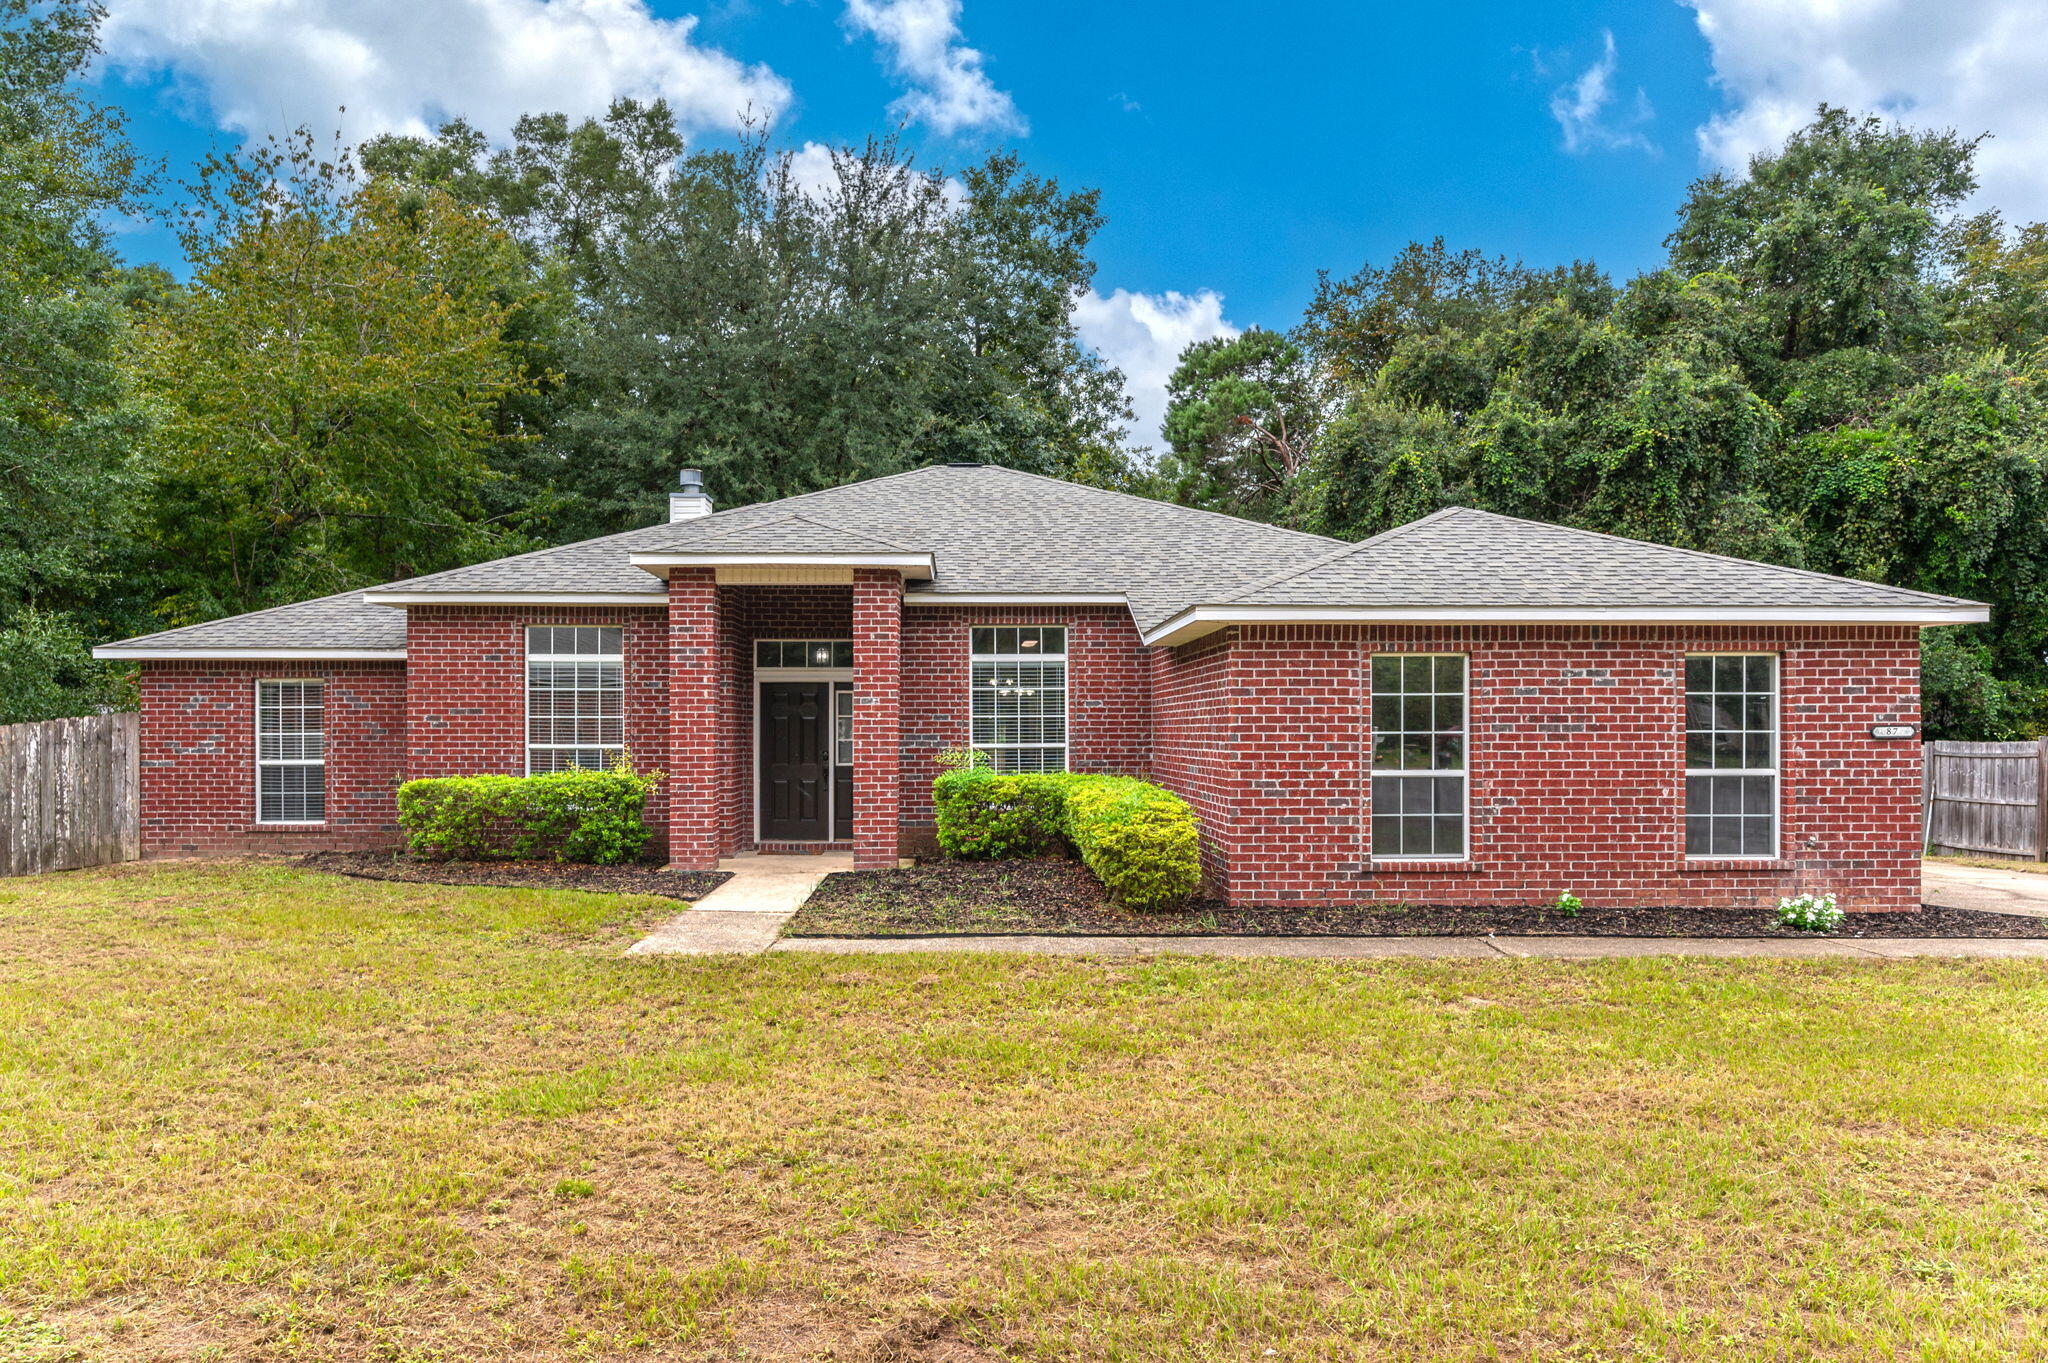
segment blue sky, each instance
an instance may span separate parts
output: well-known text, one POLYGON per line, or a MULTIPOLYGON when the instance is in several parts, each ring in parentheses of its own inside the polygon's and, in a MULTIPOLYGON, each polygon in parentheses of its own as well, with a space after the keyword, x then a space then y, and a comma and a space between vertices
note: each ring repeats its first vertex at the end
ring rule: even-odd
MULTIPOLYGON (((1084 335, 1129 375, 1143 440, 1151 440, 1165 374, 1186 341, 1234 328, 1294 324, 1321 268, 1345 273, 1431 235, 1542 264, 1587 255, 1620 276, 1654 265, 1687 182, 1772 143, 1825 99, 1927 125, 1996 133, 1984 159, 1987 199, 2028 220, 2048 211, 2048 30, 2033 0, 1727 0, 1330 5, 967 0, 313 0, 258 6, 246 0, 111 0, 102 90, 131 113, 138 140, 181 172, 210 146, 306 122, 351 133, 424 127, 455 112, 500 135, 520 110, 598 111, 613 94, 668 96, 700 145, 727 142, 746 107, 794 151, 898 127, 931 163, 956 164, 998 146, 1016 147, 1035 171, 1104 192, 1096 291, 1076 309, 1084 335)), ((129 253, 175 265, 173 244, 158 230, 128 236, 129 253)))

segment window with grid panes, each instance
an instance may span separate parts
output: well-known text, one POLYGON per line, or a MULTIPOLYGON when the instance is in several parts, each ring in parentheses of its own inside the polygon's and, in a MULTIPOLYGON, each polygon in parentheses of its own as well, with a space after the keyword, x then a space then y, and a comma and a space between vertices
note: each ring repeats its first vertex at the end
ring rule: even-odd
POLYGON ((972 748, 988 754, 996 771, 1029 773, 1065 771, 1067 762, 1067 682, 1066 629, 1046 626, 974 627, 970 633, 970 739, 972 748))
POLYGON ((755 666, 760 669, 781 668, 849 668, 853 666, 853 646, 850 640, 796 640, 760 639, 755 642, 755 666))
POLYGON ((1774 857, 1777 839, 1778 726, 1777 657, 1769 654, 1689 655, 1686 660, 1686 850, 1688 856, 1774 857))
POLYGON ((1467 668, 1463 655, 1391 654, 1373 656, 1371 667, 1372 746, 1370 854, 1376 858, 1462 859, 1466 854, 1466 734, 1467 668))
POLYGON ((579 768, 604 770, 625 752, 622 629, 603 626, 532 626, 527 631, 527 744, 529 773, 538 774, 579 768))
POLYGON ((262 823, 316 823, 324 821, 324 685, 318 681, 258 681, 256 699, 257 822, 262 823))

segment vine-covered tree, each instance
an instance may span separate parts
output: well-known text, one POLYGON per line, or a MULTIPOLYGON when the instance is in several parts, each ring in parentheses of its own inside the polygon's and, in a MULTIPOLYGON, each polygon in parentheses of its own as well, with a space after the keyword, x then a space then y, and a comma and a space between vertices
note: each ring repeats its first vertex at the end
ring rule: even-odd
POLYGON ((1459 504, 1982 599, 1994 607, 1990 625, 1927 632, 1923 689, 1931 734, 1988 738, 2031 735, 2048 726, 2048 506, 2042 484, 2048 453, 2048 413, 2039 397, 2048 374, 2048 229, 1961 211, 1974 186, 1975 140, 1947 132, 1917 132, 1823 107, 1814 122, 1738 176, 1712 175, 1692 186, 1669 242, 1669 263, 1616 289, 1588 265, 1541 272, 1438 243, 1407 247, 1390 266, 1321 285, 1299 334, 1334 395, 1314 457, 1294 484, 1284 517, 1305 528, 1359 538, 1444 506, 1459 504))

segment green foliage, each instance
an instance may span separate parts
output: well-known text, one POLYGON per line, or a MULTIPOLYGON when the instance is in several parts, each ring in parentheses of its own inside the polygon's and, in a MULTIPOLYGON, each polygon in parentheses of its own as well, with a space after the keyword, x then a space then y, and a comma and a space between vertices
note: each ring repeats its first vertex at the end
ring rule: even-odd
POLYGON ((1088 866, 1118 901, 1136 908, 1155 908, 1185 899, 1200 886, 1198 824, 1192 809, 1180 797, 1156 785, 1130 777, 1088 776, 1071 778, 1065 783, 1061 830, 1088 866))
POLYGON ((1299 343, 1256 326, 1237 336, 1199 341, 1184 351, 1168 386, 1169 403, 1163 428, 1171 451, 1162 474, 1178 499, 1189 504, 1232 505, 1243 515, 1276 516, 1284 512, 1292 487, 1313 451, 1322 411, 1313 368, 1299 343))
POLYGON ((1390 266, 1322 284, 1298 335, 1324 382, 1336 384, 1313 457, 1295 481, 1287 519, 1304 529, 1358 539, 1455 504, 1990 602, 1989 625, 1925 632, 1924 685, 1929 735, 1989 739, 2025 736, 2048 726, 2048 346, 2048 226, 2008 229, 1995 215, 1957 216, 1974 183, 1975 141, 1828 110, 1741 176, 1712 176, 1697 182, 1682 209, 1668 264, 1615 290, 1587 265, 1546 274, 1437 243, 1407 247, 1390 266))
POLYGON ((1553 912, 1565 918, 1576 918, 1583 910, 1583 900, 1569 891, 1561 891, 1551 907, 1553 912))
POLYGON ((1003 859, 1047 854, 1061 850, 1061 821, 1066 785, 1076 778, 1063 774, 999 774, 984 764, 970 764, 943 773, 934 783, 936 828, 939 845, 948 856, 969 860, 1003 859))
POLYGON ((209 160, 185 213, 181 236, 195 271, 189 285, 142 309, 137 330, 137 377, 157 416, 150 535, 170 569, 159 613, 173 622, 200 620, 445 568, 532 546, 480 517, 479 490, 493 477, 487 454, 499 441, 498 406, 529 381, 504 331, 517 307, 500 289, 517 275, 518 252, 502 231, 446 193, 359 185, 345 156, 323 159, 304 135, 209 160))
POLYGON ((1135 908, 1156 908, 1184 899, 1199 887, 1198 828, 1192 809, 1174 793, 1136 778, 1077 774, 998 774, 981 765, 968 765, 944 773, 933 783, 939 842, 947 855, 967 859, 994 859, 1047 854, 1069 845, 1118 901, 1135 908))
POLYGON ((1094 275, 1088 248, 1102 221, 1095 192, 1069 193, 1002 152, 947 177, 916 165, 892 139, 831 152, 828 166, 798 165, 754 136, 735 148, 684 153, 667 107, 619 101, 604 120, 573 125, 554 115, 521 120, 511 147, 493 153, 467 125, 450 124, 434 139, 381 139, 364 152, 374 176, 439 187, 495 213, 536 262, 555 262, 575 304, 546 349, 560 386, 544 405, 546 462, 524 472, 565 496, 555 530, 564 539, 636 527, 659 518, 676 467, 701 466, 723 505, 771 499, 945 460, 977 460, 1124 488, 1138 478, 1118 431, 1128 414, 1118 375, 1078 342, 1071 313, 1094 275))
POLYGON ((1816 895, 1808 893, 1781 899, 1778 907, 1779 921, 1782 925, 1805 931, 1820 933, 1832 932, 1842 922, 1845 915, 1832 894, 1816 895))
POLYGON ((403 783, 396 794, 399 820, 414 851, 430 856, 465 860, 548 857, 560 861, 614 864, 634 859, 652 836, 642 817, 645 801, 664 774, 635 772, 627 761, 608 771, 575 770, 522 777, 494 775, 419 779, 403 783))
POLYGON ((118 699, 118 684, 87 655, 91 640, 135 622, 138 580, 122 552, 132 498, 131 449, 144 424, 123 380, 120 359, 126 331, 106 222, 138 211, 151 182, 129 147, 120 116, 83 98, 76 85, 96 54, 97 6, 77 1, 0 0, 0 723, 81 714, 118 699))

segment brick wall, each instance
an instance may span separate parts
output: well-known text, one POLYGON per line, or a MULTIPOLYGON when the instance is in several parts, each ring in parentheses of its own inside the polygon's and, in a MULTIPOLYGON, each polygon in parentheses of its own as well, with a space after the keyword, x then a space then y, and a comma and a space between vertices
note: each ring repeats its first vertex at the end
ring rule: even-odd
POLYGON ((927 829, 932 822, 931 783, 938 773, 937 754, 969 743, 969 686, 970 630, 976 625, 1056 625, 1068 628, 1069 765, 1072 770, 1144 775, 1151 761, 1151 671, 1148 657, 1125 607, 912 607, 904 610, 902 656, 902 820, 908 829, 927 829))
MULTIPOLYGON (((526 627, 530 625, 604 625, 622 628, 626 742, 636 767, 670 770, 668 724, 668 631, 664 611, 654 608, 569 607, 433 606, 408 608, 406 680, 406 773, 409 778, 455 775, 525 774, 526 627)), ((661 835, 668 822, 666 782, 650 798, 647 817, 656 830, 655 851, 666 848, 661 835)))
POLYGON ((397 842, 393 793, 403 767, 405 742, 405 668, 400 662, 253 662, 151 661, 140 668, 140 783, 142 847, 145 857, 257 851, 300 851, 320 847, 383 847, 397 842), (261 826, 255 822, 254 690, 257 679, 323 679, 327 730, 326 823, 318 827, 261 826))
POLYGON ((679 570, 667 609, 431 607, 411 611, 408 664, 151 662, 142 666, 143 843, 151 855, 394 843, 392 789, 403 776, 523 771, 524 625, 616 623, 625 630, 628 741, 639 764, 672 772, 648 813, 666 835, 671 792, 682 793, 670 855, 707 864, 752 840, 753 640, 760 637, 853 637, 862 659, 856 749, 862 772, 896 772, 892 809, 856 810, 864 860, 877 865, 928 834, 936 753, 968 741, 968 631, 977 624, 1061 624, 1070 630, 1070 765, 1077 770, 1148 773, 1190 799, 1204 823, 1203 868, 1212 888, 1241 902, 1547 902, 1567 888, 1591 903, 1759 905, 1800 890, 1834 891, 1849 909, 1905 908, 1918 900, 1919 745, 1868 738, 1871 723, 1918 722, 1918 632, 1908 627, 1669 628, 1665 627, 1241 627, 1175 650, 1145 651, 1122 608, 900 607, 893 573, 865 573, 856 587, 717 588, 706 570, 679 570), (1369 848, 1369 655, 1401 650, 1470 654, 1470 860, 1428 864, 1372 860, 1369 848), (1683 853, 1683 654, 1700 649, 1773 651, 1781 655, 1781 860, 1769 863, 1687 861, 1683 853), (261 829, 253 819, 253 681, 258 677, 314 677, 329 681, 329 823, 319 830, 261 829))
POLYGON ((900 852, 901 704, 903 608, 901 575, 893 570, 857 568, 851 596, 854 658, 854 835, 856 868, 893 866, 900 852))
POLYGON ((1906 627, 1671 628, 1667 627, 1259 627, 1177 650, 1158 665, 1162 711, 1157 774, 1209 814, 1207 870, 1239 902, 1336 902, 1366 898, 1424 903, 1546 902, 1568 889, 1592 904, 1766 905, 1800 890, 1836 892, 1846 909, 1905 909, 1918 902, 1919 745, 1869 738, 1871 723, 1918 722, 1918 632, 1906 627), (1470 860, 1444 863, 1373 861, 1368 848, 1369 656, 1403 650, 1469 654, 1470 860), (1683 657, 1688 651, 1770 651, 1781 655, 1780 861, 1690 861, 1684 856, 1683 657), (1227 715, 1228 747, 1201 718, 1202 698, 1227 715))

